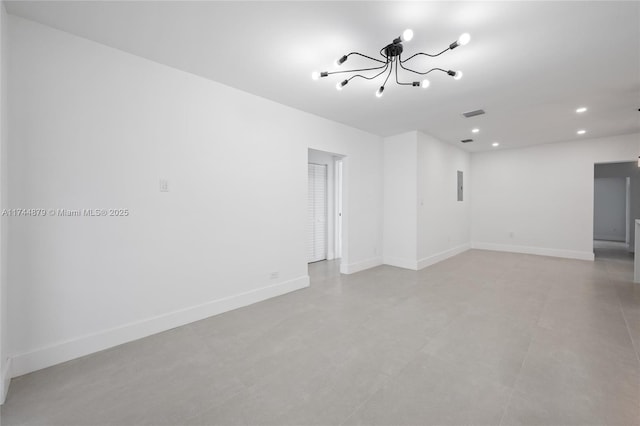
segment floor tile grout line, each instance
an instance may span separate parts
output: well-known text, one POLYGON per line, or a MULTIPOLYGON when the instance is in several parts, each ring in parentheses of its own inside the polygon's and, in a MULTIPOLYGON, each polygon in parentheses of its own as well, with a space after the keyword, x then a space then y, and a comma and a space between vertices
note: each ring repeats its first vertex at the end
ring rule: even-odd
POLYGON ((498 425, 501 426, 503 425, 504 418, 507 412, 517 388, 518 381, 523 370, 527 359, 529 355, 534 338, 534 332, 531 336, 527 350, 523 358, 522 362, 515 379, 513 383, 511 391, 503 408, 501 417, 498 425))
MULTIPOLYGON (((631 342, 632 347, 636 356, 639 366, 640 364, 640 353, 638 352, 638 348, 631 332, 625 311, 623 307, 620 295, 616 287, 616 297, 618 301, 620 311, 622 316, 625 323, 626 330, 631 342)), ((608 263, 605 263, 605 267, 607 271, 607 278, 610 282, 612 284, 611 274, 608 263)))
MULTIPOLYGON (((421 355, 433 356, 423 352, 423 349, 428 345, 429 341, 444 333, 448 329, 458 320, 465 317, 467 311, 462 311, 454 318, 453 318, 434 336, 429 337, 425 343, 417 350, 413 358, 406 363, 399 371, 392 375, 390 375, 384 385, 370 395, 350 413, 340 425, 343 426, 367 403, 371 400, 371 398, 383 389, 394 380, 409 366, 412 361, 416 359, 421 355)), ((434 358, 439 359, 439 358, 434 356, 434 358)))
MULTIPOLYGON (((385 374, 389 377, 387 379, 381 387, 369 395, 365 400, 352 410, 350 414, 340 423, 340 426, 344 426, 348 421, 351 418, 364 406, 379 392, 383 389, 390 383, 398 377, 408 366, 414 360, 422 353, 422 349, 427 345, 430 338, 427 338, 427 340, 421 347, 417 349, 413 357, 399 370, 394 374, 388 374, 381 372, 379 373, 385 374)), ((401 302, 392 304, 395 306, 401 302)), ((411 295, 407 297, 411 297, 411 295)))
POLYGON ((547 293, 544 304, 543 305, 538 316, 538 320, 534 323, 532 327, 533 331, 530 338, 528 347, 517 374, 513 383, 512 389, 510 394, 506 402, 498 425, 502 426, 506 414, 513 398, 516 392, 517 386, 528 357, 531 351, 531 348, 533 344, 538 327, 539 329, 538 323, 546 307, 549 302, 552 289, 550 288, 547 293))
POLYGON ((242 383, 242 388, 232 393, 232 395, 228 397, 225 401, 217 403, 217 405, 215 402, 200 410, 192 416, 187 417, 183 419, 183 424, 188 424, 189 421, 195 419, 200 416, 208 412, 213 409, 225 404, 235 398, 243 392, 247 391, 248 387, 242 383))
MULTIPOLYGON (((628 335, 637 360, 640 365, 640 354, 637 347, 630 329, 628 321, 618 292, 616 288, 616 298, 618 301, 619 309, 625 323, 625 327, 628 335)), ((611 278, 608 273, 607 279, 612 282, 611 278)))
POLYGON ((340 426, 346 425, 350 418, 351 418, 364 406, 379 392, 386 387, 386 385, 394 379, 395 375, 388 375, 387 379, 381 387, 372 393, 353 409, 350 414, 346 416, 344 420, 340 422, 340 426))
MULTIPOLYGON (((340 423, 340 426, 344 426, 350 418, 351 418, 367 403, 379 392, 392 382, 404 372, 412 362, 416 359, 422 354, 422 349, 428 344, 428 340, 417 350, 412 358, 400 369, 394 374, 387 374, 388 378, 382 386, 370 395, 360 404, 346 417, 344 421, 340 423)), ((385 375, 387 373, 381 372, 385 375)), ((429 340, 430 338, 426 339, 429 340)))

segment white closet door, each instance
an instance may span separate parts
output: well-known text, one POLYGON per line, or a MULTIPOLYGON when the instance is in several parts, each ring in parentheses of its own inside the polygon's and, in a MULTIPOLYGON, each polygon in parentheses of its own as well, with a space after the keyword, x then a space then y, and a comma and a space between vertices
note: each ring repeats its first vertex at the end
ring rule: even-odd
POLYGON ((308 263, 327 259, 327 166, 309 163, 308 168, 308 263))

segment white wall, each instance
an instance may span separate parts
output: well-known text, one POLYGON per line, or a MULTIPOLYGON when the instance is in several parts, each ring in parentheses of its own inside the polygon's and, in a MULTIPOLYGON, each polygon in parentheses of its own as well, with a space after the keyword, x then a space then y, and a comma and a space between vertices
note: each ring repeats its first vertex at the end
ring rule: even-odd
POLYGON ((640 134, 634 134, 598 139, 589 139, 535 146, 521 149, 508 149, 472 154, 471 163, 473 173, 472 216, 472 246, 479 248, 501 250, 593 260, 593 223, 594 163, 632 161, 640 154, 640 134))
MULTIPOLYGON (((7 153, 8 137, 7 114, 7 51, 8 45, 7 16, 4 3, 0 1, 0 212, 8 206, 8 158, 7 153)), ((4 402, 11 378, 10 371, 10 361, 8 357, 8 306, 7 301, 8 287, 8 217, 2 216, 0 220, 0 404, 4 402)))
POLYGON ((626 188, 627 184, 625 178, 595 178, 594 185, 594 239, 600 240, 619 241, 624 242, 626 239, 626 188))
POLYGON ((384 139, 384 145, 384 263, 410 269, 420 269, 468 249, 470 245, 469 202, 469 153, 420 132, 411 132, 384 139), (457 202, 457 171, 464 171, 465 201, 457 202))
POLYGON ((9 346, 14 376, 308 285, 306 252, 307 224, 307 148, 343 153, 345 157, 345 237, 342 271, 351 272, 380 264, 382 241, 382 140, 377 137, 246 93, 10 15, 9 111, 10 207, 48 209, 129 208, 129 217, 15 217, 10 219, 9 284, 9 346), (169 192, 159 192, 159 179, 169 180, 169 192), (279 279, 269 278, 277 270, 279 279))
POLYGON ((468 249, 470 245, 470 158, 470 154, 450 144, 438 140, 431 136, 418 132, 418 232, 418 270, 468 249), (457 171, 463 171, 463 201, 457 201, 457 171))
POLYGON ((417 185, 417 132, 409 132, 384 139, 384 263, 395 266, 412 269, 416 269, 417 251, 417 211, 416 207, 417 185))

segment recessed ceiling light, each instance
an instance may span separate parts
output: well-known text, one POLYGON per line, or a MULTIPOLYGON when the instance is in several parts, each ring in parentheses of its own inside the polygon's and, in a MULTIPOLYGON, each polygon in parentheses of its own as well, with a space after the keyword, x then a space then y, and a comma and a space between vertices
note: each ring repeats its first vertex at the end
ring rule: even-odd
POLYGON ((498 147, 500 144, 497 142, 493 142, 492 145, 494 147, 498 147))
POLYGON ((578 130, 577 133, 578 135, 582 135, 586 133, 586 130, 578 130))
POLYGON ((478 128, 474 128, 473 130, 472 128, 472 133, 478 133, 480 130, 478 128))
POLYGON ((585 107, 581 107, 576 109, 576 113, 582 113, 587 111, 587 108, 585 107))

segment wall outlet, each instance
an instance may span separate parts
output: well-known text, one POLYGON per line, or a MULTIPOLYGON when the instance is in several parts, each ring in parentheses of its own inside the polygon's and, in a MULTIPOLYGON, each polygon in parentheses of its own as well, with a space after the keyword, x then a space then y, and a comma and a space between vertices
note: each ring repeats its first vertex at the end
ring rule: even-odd
POLYGON ((168 180, 164 179, 160 179, 159 184, 160 193, 161 192, 169 192, 169 187, 168 180))
POLYGON ((270 278, 271 280, 278 279, 279 277, 279 272, 275 271, 277 272, 271 272, 270 274, 270 278))

